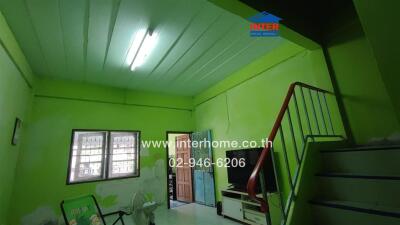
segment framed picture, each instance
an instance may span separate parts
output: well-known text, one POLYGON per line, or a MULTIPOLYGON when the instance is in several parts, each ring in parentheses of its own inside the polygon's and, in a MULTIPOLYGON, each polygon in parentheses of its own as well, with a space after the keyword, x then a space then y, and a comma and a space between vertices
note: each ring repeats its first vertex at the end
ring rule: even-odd
POLYGON ((18 118, 16 118, 14 127, 13 134, 11 142, 12 145, 17 145, 20 137, 21 131, 22 121, 18 118))

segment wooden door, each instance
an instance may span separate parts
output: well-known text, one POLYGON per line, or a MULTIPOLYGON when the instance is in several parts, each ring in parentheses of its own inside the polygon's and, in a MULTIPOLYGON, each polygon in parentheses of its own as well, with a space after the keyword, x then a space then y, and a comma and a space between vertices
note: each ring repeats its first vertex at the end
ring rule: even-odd
POLYGON ((177 164, 176 171, 176 188, 177 200, 187 202, 193 202, 192 183, 192 172, 191 168, 189 164, 189 159, 191 156, 191 147, 189 143, 190 137, 189 133, 181 136, 176 137, 176 160, 177 164))

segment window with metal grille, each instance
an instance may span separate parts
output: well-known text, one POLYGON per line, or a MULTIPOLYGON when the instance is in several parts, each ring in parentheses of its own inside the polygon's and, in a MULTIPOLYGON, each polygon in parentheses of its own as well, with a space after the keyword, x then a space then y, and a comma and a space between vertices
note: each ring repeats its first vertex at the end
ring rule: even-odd
POLYGON ((138 138, 137 133, 119 132, 111 132, 110 136, 109 163, 108 177, 114 178, 116 177, 120 177, 136 175, 137 176, 138 171, 137 142, 138 138))
POLYGON ((112 179, 128 177, 135 177, 139 176, 139 132, 135 131, 97 131, 73 130, 72 139, 67 182, 69 184, 112 179))

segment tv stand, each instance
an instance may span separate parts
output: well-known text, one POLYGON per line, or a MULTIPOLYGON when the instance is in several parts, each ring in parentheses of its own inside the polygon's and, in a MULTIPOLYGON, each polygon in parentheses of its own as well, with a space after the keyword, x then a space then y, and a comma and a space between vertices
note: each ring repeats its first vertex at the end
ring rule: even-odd
MULTIPOLYGON (((238 190, 234 188, 228 188, 221 191, 222 197, 222 215, 225 217, 231 218, 242 222, 246 224, 253 225, 267 225, 265 214, 261 210, 261 204, 250 199, 248 193, 238 190)), ((257 196, 261 198, 263 196, 259 195, 257 196)))
POLYGON ((235 187, 230 187, 225 190, 227 191, 231 191, 245 193, 245 191, 243 189, 235 187))

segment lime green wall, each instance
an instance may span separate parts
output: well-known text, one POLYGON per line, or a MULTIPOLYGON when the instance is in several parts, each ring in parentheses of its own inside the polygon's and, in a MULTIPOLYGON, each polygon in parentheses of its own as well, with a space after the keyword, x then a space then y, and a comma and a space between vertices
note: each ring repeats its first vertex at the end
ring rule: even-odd
POLYGON ((70 82, 62 80, 39 79, 40 85, 37 85, 35 92, 35 96, 46 97, 53 97, 78 99, 115 104, 121 104, 141 106, 163 107, 173 109, 192 110, 192 98, 190 97, 177 96, 165 94, 160 94, 148 92, 121 89, 96 85, 89 85, 85 83, 70 82))
MULTIPOLYGON (((59 219, 59 203, 62 199, 86 193, 95 193, 106 208, 111 209, 128 204, 133 192, 145 186, 148 191, 156 194, 155 198, 164 200, 166 194, 165 173, 165 150, 143 149, 141 153, 141 177, 137 178, 66 186, 65 184, 71 128, 113 129, 130 129, 142 131, 142 139, 164 140, 166 131, 186 131, 212 129, 214 140, 259 140, 268 136, 290 82, 300 81, 331 90, 332 88, 321 50, 307 50, 295 44, 288 42, 233 74, 228 78, 196 96, 194 98, 153 94, 85 84, 52 80, 35 80, 25 59, 0 13, 0 38, 1 42, 0 57, 0 97, 1 127, 5 134, 1 136, 0 149, 1 182, 0 189, 0 225, 33 224, 40 223, 44 219, 59 219), (9 144, 16 115, 24 120, 24 137, 20 147, 9 144), (12 202, 6 224, 7 207, 12 197, 12 202), (14 170, 20 150, 14 185, 14 170), (35 89, 35 97, 31 99, 31 86, 35 89), (33 105, 29 119, 27 115, 32 100, 33 105)), ((388 136, 399 131, 399 119, 398 96, 396 67, 392 60, 396 56, 391 47, 396 37, 389 26, 384 27, 383 36, 376 28, 374 13, 383 15, 384 10, 372 11, 362 1, 354 0, 367 36, 362 35, 357 24, 352 24, 333 33, 330 38, 329 53, 353 132, 359 143, 388 136)), ((226 168, 216 168, 217 196, 220 200, 220 190, 227 185, 226 168)), ((314 43, 310 44, 292 31, 286 31, 286 35, 312 49, 316 48, 314 43)), ((215 158, 225 157, 225 149, 214 149, 215 158)), ((377 25, 398 20, 380 21, 377 25)), ((234 9, 243 13, 241 7, 234 9)), ((223 0, 225 7, 229 1, 223 0)))
POLYGON ((141 140, 165 140, 167 131, 193 131, 191 105, 191 98, 171 96, 159 96, 151 94, 140 93, 141 98, 137 100, 135 92, 126 92, 122 90, 91 85, 70 83, 47 80, 38 80, 30 118, 26 125, 26 132, 19 159, 12 204, 9 213, 9 224, 41 224, 45 219, 57 220, 60 215, 59 203, 64 199, 87 193, 92 193, 97 195, 101 205, 105 206, 106 210, 116 209, 120 207, 129 205, 134 192, 142 189, 146 192, 152 193, 157 201, 166 201, 166 179, 165 149, 141 149, 140 166, 141 178, 136 178, 71 185, 66 185, 69 149, 72 129, 100 129, 141 130, 141 140))
POLYGON ((379 68, 368 40, 365 36, 360 24, 356 18, 352 20, 348 20, 340 26, 332 29, 329 36, 328 49, 329 55, 332 62, 334 72, 353 134, 357 143, 365 143, 378 140, 392 136, 400 131, 399 122, 396 117, 395 111, 383 79, 384 78, 379 68))
POLYGON ((399 8, 400 10, 400 1, 387 0, 377 1, 353 0, 363 28, 366 34, 367 39, 371 46, 382 76, 382 79, 387 89, 393 105, 394 105, 397 118, 400 122, 400 90, 398 86, 400 82, 399 71, 399 52, 398 41, 400 37, 400 31, 398 28, 398 21, 400 21, 399 8))
POLYGON ((12 147, 11 142, 15 120, 18 116, 23 122, 23 126, 25 125, 26 117, 29 112, 32 97, 30 85, 33 80, 29 71, 29 67, 25 67, 26 74, 21 73, 20 66, 27 65, 21 51, 18 46, 1 13, 0 14, 0 100, 0 128, 1 132, 0 139, 0 225, 6 225, 7 210, 11 200, 17 160, 20 150, 20 144, 12 147), (29 80, 26 79, 28 76, 29 80))
MULTIPOLYGON (((343 93, 344 105, 356 142, 360 144, 392 136, 398 137, 400 118, 400 92, 397 84, 400 83, 400 79, 398 75, 398 42, 400 31, 394 28, 399 20, 398 10, 400 6, 398 1, 373 1, 353 0, 358 15, 347 8, 338 10, 340 15, 336 15, 324 28, 329 37, 325 37, 329 45, 329 52, 338 81, 339 88, 343 93), (360 35, 360 27, 355 20, 359 16, 365 34, 360 35), (368 113, 364 113, 367 109, 368 113)), ((237 0, 208 0, 211 2, 245 19, 258 12, 237 0)), ((306 38, 287 28, 282 25, 281 36, 307 49, 312 50, 318 48, 316 43, 312 43, 306 38)), ((204 101, 205 97, 211 93, 215 94, 215 90, 209 89, 198 96, 195 102, 204 101)), ((220 87, 214 86, 217 90, 223 88, 221 83, 220 87)), ((235 77, 227 77, 226 81, 235 77)), ((271 61, 265 61, 267 65, 271 61)))
MULTIPOLYGON (((249 140, 261 141, 260 140, 267 137, 272 127, 287 91, 290 84, 295 81, 300 81, 323 88, 328 90, 332 90, 330 79, 324 61, 322 51, 320 50, 309 51, 300 48, 300 51, 294 51, 292 55, 287 55, 287 57, 274 66, 270 66, 267 60, 268 56, 261 58, 250 65, 242 69, 238 74, 255 75, 239 84, 227 89, 219 89, 221 93, 195 106, 194 118, 197 130, 212 129, 212 140, 236 140, 238 141, 249 140), (264 70, 260 69, 264 65, 264 70)), ((217 195, 219 201, 221 198, 220 190, 228 186, 227 179, 227 172, 226 168, 215 168, 217 195)), ((214 158, 225 158, 225 151, 228 149, 220 149, 216 148, 214 151, 214 158)), ((337 108, 333 108, 334 121, 339 121, 337 108)), ((273 212, 275 214, 279 211, 275 204, 273 212)), ((340 127, 336 130, 339 134, 343 132, 340 127)), ((299 49, 298 45, 292 48, 299 49)), ((194 98, 197 99, 201 97, 201 95, 194 98)), ((277 203, 276 198, 273 202, 277 203)), ((274 222, 278 223, 279 219, 274 222)))
POLYGON ((22 126, 25 126, 26 115, 29 109, 31 98, 31 91, 5 52, 3 48, 0 48, 0 119, 0 129, 2 133, 0 136, 0 199, 0 224, 5 224, 5 219, 12 192, 14 180, 16 164, 19 151, 20 145, 14 146, 11 145, 11 141, 16 117, 20 118, 24 122, 22 126))

